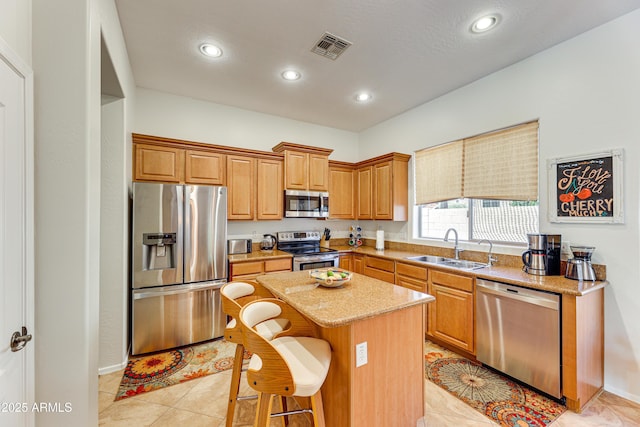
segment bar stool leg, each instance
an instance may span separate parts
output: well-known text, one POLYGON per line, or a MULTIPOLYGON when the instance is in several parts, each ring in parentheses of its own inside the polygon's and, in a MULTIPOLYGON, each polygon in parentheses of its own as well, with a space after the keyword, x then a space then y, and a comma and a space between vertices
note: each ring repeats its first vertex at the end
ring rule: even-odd
POLYGON ((313 417, 314 427, 325 427, 325 422, 323 405, 322 401, 321 390, 318 390, 317 393, 311 396, 311 406, 313 413, 313 417))
POLYGON ((241 375, 242 371, 244 352, 244 346, 241 344, 236 344, 236 348, 233 366, 232 369, 232 375, 230 385, 229 397, 226 420, 226 427, 232 427, 237 399, 239 392, 241 375))
POLYGON ((269 424, 270 417, 272 410, 273 394, 259 392, 258 397, 258 402, 254 427, 267 427, 269 424))

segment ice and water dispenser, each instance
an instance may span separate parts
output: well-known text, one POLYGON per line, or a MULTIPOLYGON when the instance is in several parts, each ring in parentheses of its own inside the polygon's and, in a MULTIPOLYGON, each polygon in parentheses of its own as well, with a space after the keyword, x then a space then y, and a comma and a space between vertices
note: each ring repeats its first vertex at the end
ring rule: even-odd
POLYGON ((152 270, 176 268, 177 256, 177 252, 176 243, 177 245, 176 233, 143 233, 142 262, 142 270, 152 270))

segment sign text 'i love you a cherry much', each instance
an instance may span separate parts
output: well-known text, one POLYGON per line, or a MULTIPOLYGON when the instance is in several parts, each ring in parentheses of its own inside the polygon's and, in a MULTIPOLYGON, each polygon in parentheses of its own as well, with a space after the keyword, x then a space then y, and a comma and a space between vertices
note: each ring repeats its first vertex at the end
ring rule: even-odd
POLYGON ((614 194, 613 189, 613 164, 612 157, 602 157, 590 159, 566 162, 557 164, 557 199, 557 216, 562 217, 605 217, 613 215, 614 194))

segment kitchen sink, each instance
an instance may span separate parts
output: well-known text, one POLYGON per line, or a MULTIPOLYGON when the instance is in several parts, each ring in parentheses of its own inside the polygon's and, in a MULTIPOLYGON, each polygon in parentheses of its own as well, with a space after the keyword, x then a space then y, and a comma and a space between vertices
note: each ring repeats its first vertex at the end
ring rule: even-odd
POLYGON ((421 256, 407 257, 409 260, 440 265, 456 268, 464 270, 473 270, 483 268, 488 265, 484 263, 470 261, 466 260, 462 260, 428 255, 423 255, 421 256))

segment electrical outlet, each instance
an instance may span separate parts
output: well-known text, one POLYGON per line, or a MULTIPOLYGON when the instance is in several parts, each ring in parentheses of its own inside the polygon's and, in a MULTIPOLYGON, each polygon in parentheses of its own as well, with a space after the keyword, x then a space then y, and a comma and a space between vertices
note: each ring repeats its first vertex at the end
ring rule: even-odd
POLYGON ((367 344, 367 342, 363 342, 356 345, 356 367, 359 367, 364 365, 368 363, 367 344))

